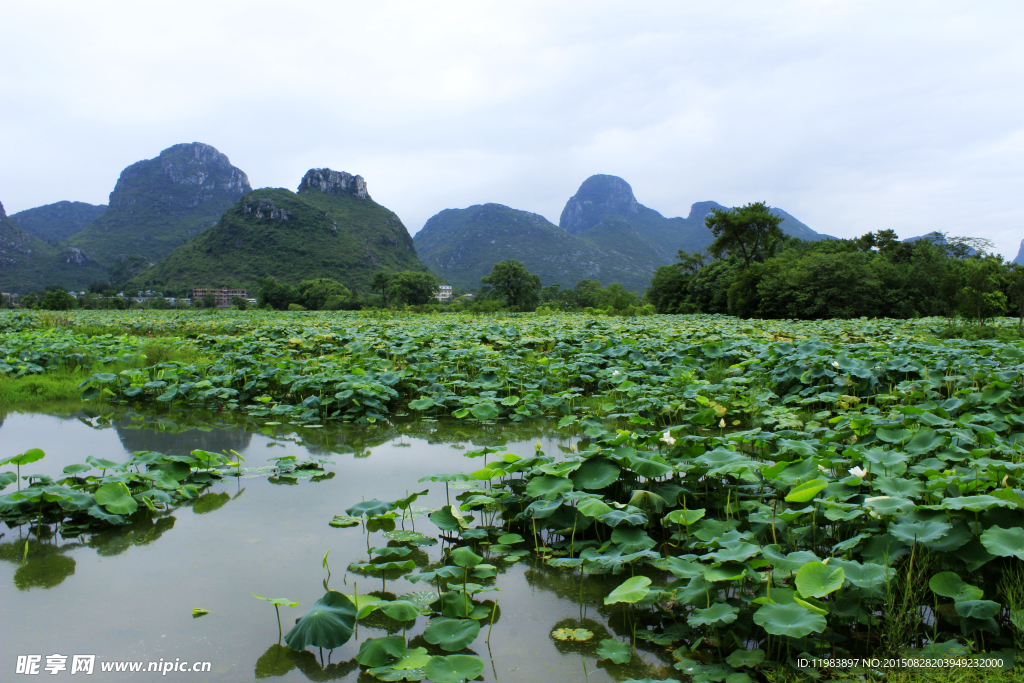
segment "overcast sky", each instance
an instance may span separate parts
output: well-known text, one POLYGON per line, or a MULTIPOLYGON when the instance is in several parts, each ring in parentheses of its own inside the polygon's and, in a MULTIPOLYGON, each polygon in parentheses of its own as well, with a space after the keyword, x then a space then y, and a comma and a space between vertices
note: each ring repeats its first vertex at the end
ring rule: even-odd
POLYGON ((1013 259, 1024 233, 1024 2, 807 1, 803 2, 389 2, 222 2, 51 2, 4 0, 0 4, 0 198, 9 213, 65 199, 104 204, 122 168, 176 143, 198 141, 214 145, 247 173, 253 186, 295 187, 307 168, 324 166, 363 175, 375 200, 397 212, 412 233, 439 210, 495 201, 557 220, 564 204, 588 175, 617 174, 630 182, 639 201, 669 216, 686 215, 692 202, 711 199, 730 206, 762 200, 786 210, 817 231, 847 237, 889 227, 905 238, 932 231, 991 238, 1000 254, 1013 259))

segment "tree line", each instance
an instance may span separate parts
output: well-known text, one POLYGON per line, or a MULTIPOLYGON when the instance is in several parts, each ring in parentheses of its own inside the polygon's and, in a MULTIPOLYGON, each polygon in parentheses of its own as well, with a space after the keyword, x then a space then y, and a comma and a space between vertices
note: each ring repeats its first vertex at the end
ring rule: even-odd
POLYGON ((723 313, 741 317, 814 319, 870 317, 908 318, 926 316, 964 317, 981 324, 994 316, 1012 314, 1024 321, 1024 269, 991 252, 992 242, 981 238, 953 237, 939 232, 911 241, 900 241, 892 230, 874 231, 855 239, 827 239, 811 243, 784 235, 779 227, 781 219, 771 214, 763 202, 728 211, 716 209, 705 221, 716 237, 706 253, 679 252, 677 263, 656 270, 644 298, 660 313, 723 313))

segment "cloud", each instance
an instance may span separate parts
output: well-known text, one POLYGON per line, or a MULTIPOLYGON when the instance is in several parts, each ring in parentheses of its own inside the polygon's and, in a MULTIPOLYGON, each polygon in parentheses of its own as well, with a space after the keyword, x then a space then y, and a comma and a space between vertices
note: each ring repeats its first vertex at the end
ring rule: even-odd
POLYGON ((384 1, 360 6, 350 3, 182 2, 159 6, 136 3, 8 3, 3 10, 7 36, 0 48, 5 105, 0 111, 0 199, 10 212, 62 199, 103 202, 123 167, 175 143, 197 140, 215 145, 248 173, 254 186, 294 186, 308 167, 326 166, 364 175, 375 199, 396 211, 413 232, 438 210, 492 201, 543 214, 554 221, 581 181, 593 173, 619 174, 631 183, 640 201, 668 215, 687 215, 690 203, 711 198, 731 206, 761 199, 782 207, 819 231, 845 237, 888 227, 905 237, 936 230, 991 238, 1012 259, 1024 234, 1024 210, 1016 200, 1024 175, 1022 6, 1006 3, 790 2, 786 3, 464 2, 429 3, 384 1))

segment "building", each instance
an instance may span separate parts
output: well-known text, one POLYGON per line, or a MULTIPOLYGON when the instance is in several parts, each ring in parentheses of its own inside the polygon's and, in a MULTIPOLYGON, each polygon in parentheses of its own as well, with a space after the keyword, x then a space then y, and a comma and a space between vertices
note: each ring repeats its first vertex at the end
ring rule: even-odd
POLYGON ((194 288, 193 293, 193 300, 202 300, 209 294, 213 294, 216 300, 216 306, 219 308, 227 308, 231 307, 231 300, 235 297, 239 297, 243 299, 247 299, 247 292, 243 289, 230 289, 225 286, 219 289, 209 288, 194 288))
POLYGON ((439 301, 444 301, 452 299, 453 287, 449 285, 439 285, 438 290, 436 297, 439 301))

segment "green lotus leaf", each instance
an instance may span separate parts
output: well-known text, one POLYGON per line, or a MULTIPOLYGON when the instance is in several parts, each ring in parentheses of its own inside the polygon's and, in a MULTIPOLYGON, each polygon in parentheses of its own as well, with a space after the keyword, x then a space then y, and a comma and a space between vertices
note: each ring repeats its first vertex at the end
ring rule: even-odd
POLYGON ((894 537, 912 546, 915 542, 928 543, 935 542, 943 538, 952 531, 953 527, 950 523, 939 519, 932 519, 925 521, 903 521, 889 525, 888 532, 894 537))
POLYGON ((754 573, 748 564, 737 562, 726 562, 719 565, 706 569, 703 575, 706 581, 712 582, 721 581, 729 581, 740 580, 748 571, 752 576, 754 573))
POLYGON ((415 410, 425 410, 433 406, 435 403, 433 399, 429 397, 424 397, 414 400, 409 403, 409 407, 415 410))
POLYGON ((336 516, 329 522, 329 526, 337 528, 344 528, 360 526, 361 522, 359 517, 345 515, 343 516, 336 516))
MULTIPOLYGON (((426 674, 422 667, 418 668, 399 669, 394 666, 386 666, 367 669, 367 673, 379 680, 388 682, 407 681, 416 682, 425 680, 426 674)), ((399 659, 397 663, 404 660, 399 659)))
POLYGON ((810 634, 823 632, 827 626, 825 618, 795 603, 789 604, 765 604, 754 613, 753 618, 754 622, 764 628, 769 633, 775 635, 784 635, 796 638, 801 638, 810 634))
POLYGON ((798 485, 791 490, 785 497, 786 502, 804 503, 810 501, 820 492, 825 489, 828 484, 828 480, 824 479, 816 479, 798 485))
POLYGON ((385 513, 393 508, 394 504, 374 499, 361 502, 345 510, 347 516, 360 517, 364 516, 371 517, 385 513))
POLYGON ((754 556, 759 554, 761 550, 760 546, 748 543, 739 543, 718 550, 710 554, 710 558, 716 562, 743 562, 754 556))
POLYGON ((945 509, 960 510, 967 510, 976 512, 987 510, 994 507, 1015 507, 1012 502, 990 495, 978 495, 964 496, 953 498, 947 498, 942 501, 942 506, 945 509))
POLYGON ((276 606, 286 606, 293 607, 297 606, 301 603, 297 601, 291 601, 286 598, 279 598, 273 599, 252 593, 253 597, 263 601, 266 601, 276 606))
POLYGON ((895 574, 895 570, 886 566, 869 562, 861 564, 855 561, 846 561, 833 558, 829 560, 829 566, 835 566, 840 568, 844 571, 845 579, 855 586, 862 588, 869 588, 882 585, 886 582, 895 574))
POLYGON ((94 495, 97 503, 101 505, 109 512, 120 515, 131 515, 138 509, 138 503, 131 495, 126 485, 122 482, 105 484, 97 489, 94 495))
POLYGON ((390 637, 370 638, 362 643, 355 658, 360 665, 368 667, 381 667, 404 655, 406 648, 404 636, 392 636, 390 637))
POLYGON ((629 645, 613 639, 602 639, 597 650, 598 659, 608 659, 617 664, 626 664, 632 659, 632 655, 629 645))
POLYGON ((466 568, 471 568, 476 566, 482 562, 484 558, 472 552, 468 547, 463 546, 452 551, 450 556, 452 561, 458 566, 466 568))
POLYGON ((776 567, 783 570, 792 572, 797 571, 809 562, 821 562, 820 558, 810 551, 797 551, 787 554, 783 554, 779 545, 769 545, 762 548, 762 557, 776 567))
POLYGON ((573 489, 573 483, 570 479, 545 475, 531 478, 526 488, 527 495, 534 497, 542 497, 550 499, 561 493, 567 492, 573 489))
POLYGON ((880 428, 876 430, 876 437, 881 441, 888 443, 904 443, 913 435, 909 430, 901 429, 896 429, 880 428))
POLYGON ((693 510, 681 509, 673 510, 663 517, 662 524, 666 526, 670 524, 680 524, 685 526, 689 526, 695 523, 704 517, 706 510, 702 508, 693 510))
POLYGON ((1018 559, 1024 559, 1024 529, 1017 527, 1005 529, 998 526, 992 526, 982 533, 980 539, 986 550, 995 556, 1004 557, 1014 557, 1018 559))
POLYGON ((1001 609, 1001 605, 997 602, 986 600, 963 600, 955 603, 955 610, 961 617, 977 619, 989 619, 998 614, 1001 609))
POLYGON ((969 601, 980 600, 983 596, 983 590, 963 581, 961 577, 954 573, 946 571, 933 575, 929 581, 929 587, 932 592, 940 596, 951 598, 957 601, 969 601))
POLYGON ((496 405, 490 402, 482 402, 484 403, 479 403, 470 408, 470 412, 476 420, 490 420, 496 418, 499 414, 499 410, 496 405))
POLYGON ((525 540, 521 535, 513 533, 505 534, 497 538, 497 544, 508 545, 524 542, 525 540))
POLYGON ((388 602, 381 603, 379 607, 380 611, 396 621, 410 621, 419 617, 421 613, 419 608, 414 603, 403 600, 396 600, 388 602))
POLYGON ((647 516, 639 512, 628 512, 624 510, 612 510, 597 518, 598 520, 611 527, 616 527, 622 524, 629 526, 641 526, 646 525, 648 519, 647 516))
POLYGON ((303 650, 311 645, 331 649, 339 647, 348 641, 352 636, 356 617, 356 607, 348 597, 336 591, 330 591, 318 600, 285 636, 285 643, 294 650, 303 650))
POLYGON ((712 626, 719 624, 731 624, 737 619, 739 612, 738 608, 727 603, 718 602, 705 609, 694 609, 687 618, 687 623, 692 627, 705 626, 703 625, 712 626))
POLYGON ((649 587, 651 583, 651 579, 644 576, 635 576, 625 581, 604 598, 604 604, 608 605, 621 602, 625 603, 634 604, 643 599, 650 591, 649 587))
POLYGON ((643 529, 632 527, 617 527, 612 531, 611 538, 612 543, 616 544, 623 553, 631 553, 655 547, 656 543, 643 529))
POLYGON ((424 639, 429 643, 440 646, 444 650, 450 652, 462 650, 475 640, 480 631, 480 623, 474 619, 439 619, 431 622, 425 630, 423 634, 424 639))
POLYGON ((460 510, 455 506, 448 505, 430 514, 429 519, 440 529, 449 531, 465 529, 469 527, 471 518, 462 514, 460 510))
POLYGON ((589 498, 580 501, 577 506, 577 510, 585 516, 592 519, 600 517, 613 510, 610 506, 598 499, 594 498, 589 498))
POLYGON ((591 639, 595 635, 592 631, 585 629, 579 629, 559 628, 551 632, 551 637, 557 640, 564 641, 583 642, 591 639))
POLYGON ((467 680, 475 679, 483 672, 484 662, 480 657, 467 655, 432 656, 424 668, 427 677, 434 683, 462 683, 467 680))
MULTIPOLYGON (((621 470, 615 463, 605 458, 591 458, 582 463, 579 468, 572 472, 569 476, 575 488, 582 490, 596 490, 604 488, 618 480, 621 470)), ((598 515, 587 515, 592 517, 598 515)))
POLYGON ((755 667, 765 660, 765 652, 760 649, 739 649, 732 652, 726 659, 726 663, 734 667, 755 667))
POLYGON ((430 656, 425 648, 420 647, 413 649, 406 649, 401 657, 390 665, 393 669, 402 670, 423 669, 429 660, 430 656))
POLYGON ((797 589, 802 596, 819 598, 829 594, 841 588, 845 580, 845 573, 841 566, 832 567, 820 562, 813 562, 805 565, 797 572, 795 580, 797 589))
POLYGON ((35 462, 45 457, 45 453, 41 449, 35 448, 27 450, 23 453, 10 457, 0 461, 0 465, 8 464, 12 464, 17 466, 21 466, 35 462))
POLYGON ((794 595, 793 600, 794 603, 803 607, 815 614, 823 616, 827 616, 829 612, 826 605, 820 601, 813 598, 802 598, 798 595, 794 595))

